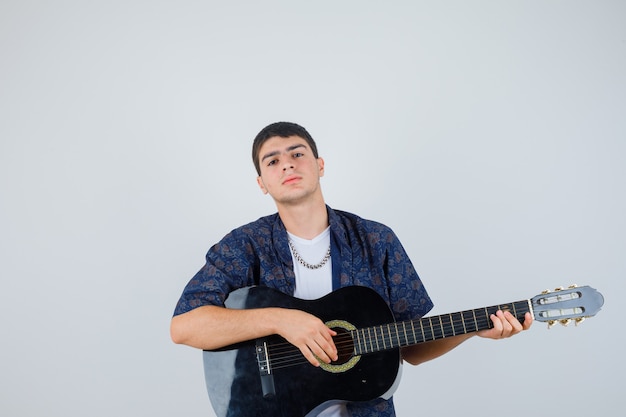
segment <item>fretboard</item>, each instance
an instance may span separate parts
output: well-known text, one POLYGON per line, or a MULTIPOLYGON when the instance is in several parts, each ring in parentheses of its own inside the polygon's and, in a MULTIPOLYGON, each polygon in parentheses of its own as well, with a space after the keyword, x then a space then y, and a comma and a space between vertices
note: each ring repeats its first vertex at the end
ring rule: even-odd
POLYGON ((354 344, 354 354, 360 355, 394 348, 403 347, 454 336, 485 330, 494 327, 489 315, 494 314, 499 310, 509 311, 521 322, 523 322, 525 313, 531 311, 529 299, 517 302, 446 314, 418 319, 392 323, 364 328, 351 331, 354 344))

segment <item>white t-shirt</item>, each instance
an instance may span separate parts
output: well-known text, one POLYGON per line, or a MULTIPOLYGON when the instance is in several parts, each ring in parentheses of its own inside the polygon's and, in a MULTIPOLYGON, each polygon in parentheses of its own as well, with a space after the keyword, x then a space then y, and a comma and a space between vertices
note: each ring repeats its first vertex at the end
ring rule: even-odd
MULTIPOLYGON (((309 269, 302 265, 295 257, 292 250, 292 256, 296 281, 294 296, 301 299, 311 300, 319 298, 331 292, 332 292, 332 259, 329 259, 321 268, 315 269, 309 269)), ((330 228, 328 228, 319 235, 311 240, 303 239, 289 233, 288 234, 291 241, 301 258, 309 264, 317 264, 323 260, 326 255, 330 245, 330 228)))
MULTIPOLYGON (((332 258, 327 261, 321 268, 315 269, 309 269, 302 265, 295 257, 292 250, 292 257, 294 265, 294 271, 296 279, 296 285, 294 296, 298 298, 310 300, 319 298, 331 292, 332 292, 332 258)), ((330 226, 320 234, 311 240, 300 238, 290 233, 288 235, 301 258, 306 262, 314 265, 320 263, 326 255, 330 246, 330 226)), ((332 405, 320 412, 316 417, 349 417, 345 404, 332 405)))

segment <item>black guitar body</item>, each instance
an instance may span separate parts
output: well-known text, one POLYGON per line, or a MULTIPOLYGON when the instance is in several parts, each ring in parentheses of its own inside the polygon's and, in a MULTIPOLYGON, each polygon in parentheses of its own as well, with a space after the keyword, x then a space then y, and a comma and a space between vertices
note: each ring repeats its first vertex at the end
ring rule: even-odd
POLYGON ((400 362, 400 347, 431 341, 492 328, 490 316, 499 310, 511 312, 521 323, 530 312, 537 321, 566 324, 573 320, 577 323, 596 314, 605 302, 602 294, 589 286, 558 288, 553 292, 544 292, 531 299, 396 323, 386 303, 374 290, 364 287, 353 286, 340 289, 318 300, 306 301, 294 298, 266 287, 252 287, 232 292, 225 305, 230 308, 284 307, 306 311, 316 316, 339 333, 333 338, 339 352, 339 360, 329 365, 325 364, 318 368, 310 365, 296 348, 277 336, 271 336, 262 340, 245 342, 216 351, 203 351, 207 390, 217 417, 312 417, 332 402, 356 402, 373 400, 379 397, 389 398, 396 386, 400 362))
MULTIPOLYGON (((380 351, 355 358, 353 342, 345 343, 350 331, 332 325, 340 334, 334 338, 339 351, 339 360, 331 364, 331 369, 315 367, 306 361, 299 351, 278 336, 271 336, 261 341, 248 341, 217 351, 204 351, 205 375, 210 398, 218 417, 298 417, 316 414, 320 405, 324 407, 333 402, 348 402, 373 400, 389 392, 396 380, 400 363, 400 349, 396 348, 380 351), (264 396, 256 347, 263 341, 267 342, 270 371, 270 376, 265 378, 266 382, 273 382, 273 393, 264 396), (284 363, 291 357, 297 360, 298 364, 284 363), (287 366, 273 366, 274 363, 282 363, 287 366), (338 337, 345 342, 339 344, 338 337), (292 349, 286 354, 285 349, 292 349)), ((245 308, 278 307, 298 309, 313 314, 326 323, 337 320, 348 323, 358 329, 395 322, 393 316, 385 301, 373 290, 365 287, 352 286, 340 289, 320 299, 310 301, 297 299, 266 287, 250 287, 231 294, 227 303, 228 308, 245 308)))

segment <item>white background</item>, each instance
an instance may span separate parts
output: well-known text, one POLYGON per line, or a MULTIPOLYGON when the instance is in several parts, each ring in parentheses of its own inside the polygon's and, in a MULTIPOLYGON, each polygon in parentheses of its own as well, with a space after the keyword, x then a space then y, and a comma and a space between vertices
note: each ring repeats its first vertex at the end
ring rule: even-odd
POLYGON ((258 190, 250 157, 251 140, 263 126, 285 119, 304 125, 316 139, 325 162, 324 193, 329 205, 389 224, 400 237, 435 302, 433 315, 532 297, 544 289, 574 283, 591 285, 605 294, 604 310, 581 326, 547 330, 540 322, 522 336, 499 342, 475 338, 443 358, 415 368, 407 366, 396 400, 399 415, 537 416, 624 416, 623 389, 624 361, 621 310, 626 264, 626 167, 626 4, 622 1, 317 1, 313 2, 121 1, 0 1, 0 329, 0 413, 4 416, 132 416, 213 415, 205 392, 200 352, 169 341, 169 318, 185 283, 202 265, 205 251, 231 229, 275 211, 272 201, 258 190))

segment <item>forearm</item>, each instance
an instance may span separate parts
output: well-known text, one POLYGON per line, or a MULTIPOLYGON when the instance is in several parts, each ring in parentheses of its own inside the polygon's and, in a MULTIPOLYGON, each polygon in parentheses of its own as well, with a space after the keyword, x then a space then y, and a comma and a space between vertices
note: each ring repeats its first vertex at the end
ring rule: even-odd
POLYGON ((532 317, 530 313, 526 313, 522 324, 509 312, 497 311, 496 314, 492 314, 490 318, 493 324, 491 328, 472 333, 441 339, 408 347, 402 349, 402 358, 411 364, 416 365, 434 359, 448 352, 456 347, 466 340, 475 335, 482 337, 496 340, 510 337, 524 330, 529 329, 532 324, 532 317))
POLYGON ((196 348, 209 350, 221 348, 232 344, 274 334, 278 334, 282 336, 289 342, 300 349, 305 358, 313 365, 319 366, 320 360, 327 363, 337 359, 337 351, 332 338, 337 333, 329 328, 318 318, 308 313, 294 309, 276 308, 267 308, 240 310, 213 306, 203 306, 174 317, 171 322, 171 338, 175 343, 188 345, 196 348))
POLYGON ((406 361, 413 365, 417 365, 429 361, 445 354, 458 346, 466 340, 470 338, 474 334, 464 334, 466 335, 461 335, 437 340, 407 347, 402 349, 402 358, 406 361))
POLYGON ((172 317, 170 329, 171 338, 175 343, 188 345, 200 349, 215 349, 239 342, 265 336, 276 333, 276 329, 272 325, 277 309, 271 308, 246 310, 230 309, 217 306, 202 306, 183 314, 172 317))

